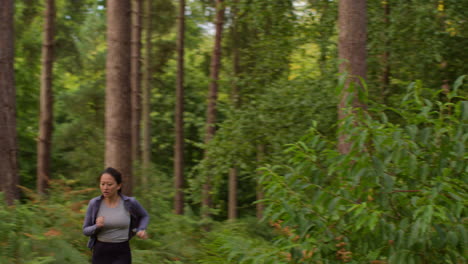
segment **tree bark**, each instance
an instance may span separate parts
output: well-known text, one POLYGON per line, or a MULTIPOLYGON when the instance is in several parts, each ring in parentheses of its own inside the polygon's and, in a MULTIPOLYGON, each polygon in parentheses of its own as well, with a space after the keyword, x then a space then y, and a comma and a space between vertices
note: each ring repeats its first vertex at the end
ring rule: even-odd
MULTIPOLYGON (((388 91, 390 84, 390 78, 391 74, 390 65, 389 59, 390 61, 390 40, 388 36, 385 36, 384 46, 385 50, 382 56, 382 68, 381 83, 382 87, 381 94, 382 101, 385 103, 387 95, 389 91, 388 91)), ((387 33, 390 26, 390 1, 385 1, 383 2, 384 14, 384 22, 387 33)))
MULTIPOLYGON (((218 84, 221 59, 221 46, 222 34, 224 19, 224 7, 223 0, 216 0, 215 36, 214 45, 211 61, 210 70, 210 82, 208 99, 205 144, 208 144, 215 135, 216 111, 216 107, 218 92, 218 84)), ((210 217, 209 209, 212 208, 211 189, 211 176, 207 174, 207 179, 203 186, 203 192, 202 207, 204 208, 203 217, 210 217)), ((208 158, 207 152, 205 150, 205 158, 208 158)))
POLYGON ((238 168, 236 167, 231 167, 229 173, 229 179, 228 210, 228 219, 233 220, 238 218, 237 204, 237 200, 238 172, 238 168))
MULTIPOLYGON (((238 14, 238 0, 233 1, 232 14, 233 14, 232 23, 232 62, 233 70, 232 93, 232 101, 235 108, 239 108, 241 103, 240 96, 240 89, 238 84, 238 80, 240 71, 240 56, 239 45, 238 22, 237 18, 238 14)), ((237 212, 238 201, 237 203, 238 198, 237 194, 238 190, 238 179, 239 169, 234 161, 233 167, 229 170, 228 201, 228 219, 238 219, 238 210, 237 212)))
POLYGON ((45 193, 49 185, 49 181, 51 177, 50 165, 51 161, 52 133, 53 129, 53 99, 52 76, 54 44, 54 39, 55 1, 53 0, 47 0, 46 2, 44 32, 43 38, 42 55, 41 89, 40 90, 40 111, 39 136, 37 146, 37 192, 41 194, 45 193))
POLYGON ((233 15, 232 24, 232 61, 233 71, 232 94, 232 101, 235 107, 239 108, 241 104, 240 92, 240 88, 238 84, 238 81, 240 73, 240 54, 239 23, 239 18, 238 20, 239 13, 238 6, 239 2, 238 0, 234 0, 232 11, 233 15))
MULTIPOLYGON (((446 25, 445 21, 446 17, 445 8, 446 8, 446 4, 444 0, 439 0, 436 7, 438 11, 437 14, 437 18, 436 18, 440 26, 440 30, 443 32, 446 32, 446 25)), ((443 78, 442 82, 441 89, 444 94, 448 94, 450 93, 450 89, 449 80, 447 75, 448 61, 443 56, 440 65, 442 76, 444 76, 448 78, 443 78)))
MULTIPOLYGON (((259 220, 263 218, 263 214, 264 212, 265 206, 263 202, 257 202, 264 199, 264 193, 263 188, 257 180, 256 199, 257 200, 256 207, 256 215, 259 220)), ((264 161, 265 153, 265 145, 261 144, 260 143, 257 147, 257 164, 258 168, 263 161, 264 161)))
POLYGON ((142 132, 143 136, 142 151, 142 166, 143 170, 142 177, 142 183, 143 187, 147 186, 148 182, 148 175, 150 169, 151 159, 151 122, 150 117, 151 77, 151 67, 150 63, 151 59, 151 37, 152 33, 151 26, 151 6, 152 0, 146 0, 144 9, 145 15, 144 23, 145 37, 145 52, 143 60, 144 72, 143 71, 142 98, 142 132))
MULTIPOLYGON (((139 159, 141 150, 140 149, 140 143, 141 105, 141 55, 141 24, 142 20, 141 15, 142 0, 132 0, 132 18, 131 41, 131 126, 132 148, 131 146, 132 162, 135 164, 139 159)), ((135 175, 135 170, 133 170, 133 175, 135 175)))
MULTIPOLYGON (((366 50, 367 36, 367 21, 366 0, 341 0, 339 3, 339 39, 338 43, 339 57, 341 63, 339 67, 340 73, 347 73, 349 77, 340 95, 340 99, 338 107, 338 116, 339 120, 345 119, 349 113, 346 109, 350 107, 355 108, 366 108, 358 99, 358 94, 356 89, 360 88, 362 84, 359 78, 366 79, 367 64, 366 61, 367 54, 366 50), (347 105, 351 95, 353 99, 351 105, 347 105), (356 90, 349 90, 351 82, 356 90)), ((341 132, 338 139, 338 150, 344 154, 349 153, 351 144, 348 140, 349 136, 341 132)))
POLYGON ((174 158, 174 183, 175 187, 174 208, 176 214, 182 215, 184 211, 184 136, 184 121, 183 117, 184 111, 184 45, 185 23, 185 0, 179 0, 178 30, 177 41, 177 69, 176 92, 175 121, 175 135, 174 158))
POLYGON ((132 195, 132 175, 131 144, 131 99, 130 78, 129 74, 130 70, 130 42, 131 8, 130 1, 107 0, 107 36, 108 52, 106 62, 106 101, 105 132, 106 136, 105 165, 113 167, 117 169, 122 173, 123 179, 123 183, 122 192, 127 195, 132 195))
POLYGON ((14 27, 13 19, 14 9, 13 0, 0 0, 0 95, 0 187, 0 191, 4 193, 7 204, 12 205, 14 200, 19 198, 19 191, 17 185, 19 184, 18 161, 18 151, 16 127, 16 99, 14 79, 14 27))

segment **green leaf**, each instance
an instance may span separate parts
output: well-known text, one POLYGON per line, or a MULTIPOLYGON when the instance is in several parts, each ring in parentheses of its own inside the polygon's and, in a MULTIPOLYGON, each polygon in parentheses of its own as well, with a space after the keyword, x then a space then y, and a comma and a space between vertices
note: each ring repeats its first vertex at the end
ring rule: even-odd
POLYGON ((408 241, 408 245, 411 246, 413 245, 419 240, 420 236, 420 231, 421 225, 420 221, 416 221, 412 226, 410 233, 409 239, 408 241))
POLYGON ((456 226, 456 230, 457 234, 460 236, 461 243, 459 244, 466 245, 467 245, 468 241, 468 234, 467 234, 465 226, 461 225, 463 224, 459 224, 456 226))
POLYGON ((388 119, 387 115, 383 112, 381 112, 379 113, 381 120, 381 122, 384 124, 388 123, 388 119))
POLYGON ((339 197, 334 197, 336 198, 332 199, 328 206, 328 210, 330 214, 331 213, 335 210, 336 203, 338 203, 341 198, 339 197))
POLYGON ((449 231, 447 235, 447 243, 452 246, 455 247, 458 245, 459 240, 457 234, 453 231, 449 231))
POLYGON ((460 102, 461 106, 460 108, 461 110, 461 118, 463 121, 468 120, 468 101, 462 101, 460 102))
POLYGON ((363 175, 367 172, 367 168, 360 168, 356 174, 354 174, 353 184, 354 186, 359 185, 362 175, 363 175))
POLYGON ((370 231, 374 231, 375 227, 377 223, 380 218, 380 213, 376 212, 373 212, 371 215, 370 220, 369 218, 368 226, 370 230, 370 231))
POLYGON ((380 254, 383 249, 384 248, 378 248, 375 250, 371 251, 368 253, 367 254, 366 258, 369 260, 377 260, 380 255, 380 254))
POLYGON ((456 81, 454 83, 452 91, 449 93, 448 98, 451 99, 457 95, 459 87, 461 87, 463 85, 463 81, 466 76, 467 75, 463 75, 459 77, 458 77, 456 81))
POLYGON ((384 173, 383 178, 383 182, 384 192, 388 192, 387 193, 392 191, 394 186, 394 181, 392 176, 386 173, 384 173))
POLYGON ((376 174, 375 176, 378 177, 380 177, 384 175, 384 166, 383 162, 377 157, 375 156, 372 157, 373 164, 373 168, 376 174))

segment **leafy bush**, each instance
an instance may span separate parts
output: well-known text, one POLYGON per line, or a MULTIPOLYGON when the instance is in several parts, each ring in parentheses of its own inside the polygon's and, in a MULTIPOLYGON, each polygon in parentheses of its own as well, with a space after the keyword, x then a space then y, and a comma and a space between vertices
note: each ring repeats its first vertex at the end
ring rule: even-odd
POLYGON ((401 109, 390 109, 382 105, 373 105, 369 111, 349 116, 343 123, 352 143, 352 151, 345 156, 337 152, 335 142, 328 141, 312 128, 302 141, 290 146, 285 152, 291 157, 286 165, 268 167, 264 169, 263 183, 267 192, 266 200, 270 206, 266 213, 268 219, 285 233, 276 241, 281 246, 290 245, 290 263, 439 263, 461 263, 465 261, 467 235, 465 226, 466 222, 467 159, 465 148, 468 135, 468 102, 455 95, 463 78, 459 78, 445 102, 437 101, 439 92, 428 98, 423 97, 425 90, 413 85, 409 87, 408 94, 401 103, 401 109), (404 121, 399 125, 390 123, 385 115, 389 111, 397 113, 404 121))
POLYGON ((465 263, 467 236, 466 228, 467 216, 465 207, 467 199, 467 158, 465 148, 468 137, 468 101, 456 95, 464 77, 457 80, 450 94, 432 93, 416 84, 409 86, 407 96, 403 98, 400 109, 393 109, 370 102, 368 111, 349 116, 342 124, 343 131, 347 132, 352 146, 351 153, 344 155, 339 153, 334 142, 321 135, 315 128, 311 128, 301 141, 288 146, 285 152, 287 163, 263 168, 262 182, 266 193, 265 201, 268 205, 265 217, 277 234, 270 243, 267 238, 259 239, 248 235, 243 231, 222 231, 211 244, 213 262, 207 261, 202 263, 233 263, 452 263, 465 263), (391 123, 387 117, 388 113, 399 114, 400 124, 391 123), (240 246, 233 241, 243 241, 240 246))

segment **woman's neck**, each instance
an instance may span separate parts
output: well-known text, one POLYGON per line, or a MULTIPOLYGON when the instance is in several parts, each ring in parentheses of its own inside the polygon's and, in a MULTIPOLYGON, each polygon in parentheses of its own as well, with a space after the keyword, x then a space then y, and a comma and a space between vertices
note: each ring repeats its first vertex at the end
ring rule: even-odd
POLYGON ((108 204, 113 205, 111 204, 115 204, 119 201, 120 197, 118 194, 115 194, 115 195, 108 197, 105 198, 105 200, 107 203, 108 204))

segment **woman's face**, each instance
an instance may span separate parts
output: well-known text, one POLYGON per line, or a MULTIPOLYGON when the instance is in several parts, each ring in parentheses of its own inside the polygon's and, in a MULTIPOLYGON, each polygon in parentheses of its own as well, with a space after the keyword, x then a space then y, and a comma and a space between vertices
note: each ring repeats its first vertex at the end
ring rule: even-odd
POLYGON ((100 183, 100 189, 104 197, 107 198, 117 195, 118 191, 121 187, 121 184, 117 184, 117 183, 114 178, 110 174, 106 173, 102 175, 101 174, 100 183))

